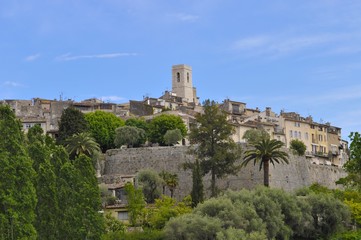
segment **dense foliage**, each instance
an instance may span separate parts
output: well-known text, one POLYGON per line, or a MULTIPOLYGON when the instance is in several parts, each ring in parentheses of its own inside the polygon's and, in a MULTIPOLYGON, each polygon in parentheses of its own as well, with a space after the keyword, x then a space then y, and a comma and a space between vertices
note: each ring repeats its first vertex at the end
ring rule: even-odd
POLYGON ((305 144, 301 140, 297 139, 294 139, 290 141, 290 149, 294 152, 292 153, 299 155, 297 156, 301 156, 305 155, 306 150, 307 148, 305 144))
POLYGON ((20 121, 16 119, 15 115, 8 106, 4 106, 0 105, 0 191, 0 239, 37 239, 37 234, 34 226, 35 220, 35 209, 37 201, 36 193, 36 189, 34 185, 35 179, 35 172, 32 166, 32 162, 27 152, 25 140, 21 127, 20 121))
POLYGON ((361 191, 361 137, 360 133, 356 132, 352 132, 349 137, 351 141, 350 146, 350 155, 349 162, 348 160, 344 166, 344 167, 348 174, 348 176, 339 180, 337 183, 342 184, 349 188, 355 189, 359 191, 361 191))
POLYGON ((0 107, 0 132, 2 137, 0 143, 0 239, 100 239, 104 226, 102 217, 98 212, 100 208, 100 196, 94 169, 91 159, 81 153, 71 161, 68 154, 63 146, 55 144, 54 140, 44 135, 40 126, 35 126, 29 130, 25 138, 18 121, 11 110, 7 107, 0 107))
POLYGON ((328 239, 335 233, 344 229, 347 225, 349 221, 349 212, 346 206, 339 200, 332 195, 321 193, 317 194, 309 192, 301 196, 287 193, 281 190, 276 190, 265 188, 258 188, 252 191, 244 190, 237 192, 228 191, 221 197, 209 199, 195 208, 192 213, 183 215, 177 218, 172 219, 164 226, 165 239, 252 239, 256 240, 273 239, 328 239))
POLYGON ((246 143, 254 144, 261 141, 263 139, 269 139, 270 137, 270 135, 263 129, 249 129, 244 133, 243 138, 244 139, 248 142, 246 143))
POLYGON ((182 137, 185 137, 187 133, 187 129, 181 117, 173 115, 167 114, 163 114, 158 116, 157 116, 152 119, 149 124, 149 138, 150 142, 154 143, 158 143, 163 146, 166 145, 165 142, 164 136, 168 130, 171 130, 178 129, 181 131, 182 137))
POLYGON ((116 147, 121 147, 122 145, 126 145, 129 147, 139 147, 140 145, 145 143, 146 139, 146 134, 144 130, 140 128, 131 126, 122 126, 124 127, 120 127, 115 130, 115 136, 114 143, 116 147))
POLYGON ((149 127, 147 122, 142 118, 130 118, 125 121, 125 125, 128 126, 136 127, 144 130, 147 136, 148 136, 149 127))
POLYGON ((89 130, 92 135, 100 146, 102 152, 115 147, 114 141, 115 135, 115 130, 119 127, 124 126, 124 121, 113 114, 113 113, 101 111, 97 111, 88 113, 84 116, 89 125, 89 130))
POLYGON ((84 117, 84 114, 79 110, 73 107, 69 107, 65 109, 64 109, 61 116, 59 124, 59 129, 57 141, 63 145, 64 141, 75 134, 86 132, 88 129, 88 124, 84 117))
POLYGON ((179 141, 182 140, 182 134, 180 130, 178 129, 174 129, 172 130, 167 130, 167 131, 164 136, 164 143, 169 146, 171 145, 178 144, 179 141))
POLYGON ((149 169, 145 169, 138 172, 137 177, 139 185, 143 192, 145 199, 147 203, 154 203, 155 199, 159 198, 161 194, 161 190, 160 189, 162 184, 162 180, 158 173, 157 173, 153 170, 149 169))

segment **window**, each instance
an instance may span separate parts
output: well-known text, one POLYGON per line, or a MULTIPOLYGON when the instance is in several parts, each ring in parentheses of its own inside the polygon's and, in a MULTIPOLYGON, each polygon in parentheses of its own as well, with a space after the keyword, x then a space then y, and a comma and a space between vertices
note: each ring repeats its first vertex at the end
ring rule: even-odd
POLYGON ((177 72, 177 82, 180 82, 180 74, 181 73, 177 72))
POLYGON ((298 136, 297 135, 297 131, 294 131, 294 137, 297 138, 298 136))
POLYGON ((128 220, 129 219, 128 214, 128 212, 124 211, 120 212, 118 212, 118 220, 128 220))
POLYGON ((315 153, 317 152, 317 146, 316 145, 312 145, 312 152, 315 153))
POLYGON ((187 81, 189 84, 189 72, 187 72, 187 81))
POLYGON ((239 105, 235 104, 232 104, 232 113, 239 113, 239 105))
POLYGON ((290 137, 292 138, 293 137, 293 133, 291 129, 290 131, 290 137))

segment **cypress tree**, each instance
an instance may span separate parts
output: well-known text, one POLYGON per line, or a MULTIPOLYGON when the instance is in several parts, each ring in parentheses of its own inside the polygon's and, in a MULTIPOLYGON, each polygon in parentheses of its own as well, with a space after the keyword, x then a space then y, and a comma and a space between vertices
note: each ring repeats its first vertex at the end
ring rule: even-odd
POLYGON ((37 202, 34 184, 35 171, 32 166, 32 162, 26 151, 24 134, 22 133, 20 121, 16 119, 15 115, 8 106, 0 106, 0 193, 0 239, 36 239, 37 235, 34 225, 35 218, 35 214, 34 210, 37 202))

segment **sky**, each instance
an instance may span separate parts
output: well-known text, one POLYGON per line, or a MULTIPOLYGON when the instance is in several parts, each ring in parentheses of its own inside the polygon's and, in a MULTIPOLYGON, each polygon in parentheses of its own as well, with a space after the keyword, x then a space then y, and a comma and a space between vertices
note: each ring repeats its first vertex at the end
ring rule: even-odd
POLYGON ((342 137, 347 140, 350 132, 361 131, 361 0, 177 0, 3 0, 0 4, 0 99, 30 99, 36 97, 50 99, 72 99, 78 101, 95 97, 108 102, 124 103, 130 100, 142 100, 144 96, 159 97, 167 90, 171 90, 171 66, 178 64, 186 64, 193 67, 193 83, 201 100, 210 99, 220 102, 227 98, 246 103, 248 108, 260 108, 271 107, 277 114, 281 111, 296 112, 305 117, 311 115, 316 122, 327 123, 342 128, 342 137))

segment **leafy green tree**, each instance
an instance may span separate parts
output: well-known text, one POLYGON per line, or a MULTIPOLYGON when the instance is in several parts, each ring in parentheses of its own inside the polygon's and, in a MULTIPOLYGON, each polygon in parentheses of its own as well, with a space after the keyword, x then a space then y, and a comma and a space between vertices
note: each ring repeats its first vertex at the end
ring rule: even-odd
POLYGON ((137 176, 138 182, 140 186, 142 189, 145 199, 147 203, 154 203, 156 198, 160 198, 160 187, 162 183, 162 179, 159 176, 154 170, 149 169, 145 169, 138 172, 137 176))
POLYGON ((32 166, 32 162, 26 150, 24 134, 21 130, 21 126, 20 121, 16 119, 15 115, 9 107, 0 105, 0 193, 0 239, 37 239, 37 234, 34 225, 35 221, 36 193, 34 185, 35 176, 35 172, 32 166))
POLYGON ((253 144, 254 144, 261 141, 263 139, 269 139, 270 137, 270 136, 267 131, 266 132, 263 128, 261 129, 250 129, 245 132, 243 136, 243 140, 244 138, 248 143, 253 144))
POLYGON ((148 123, 143 119, 145 118, 130 118, 126 120, 125 123, 126 126, 136 127, 144 130, 147 136, 148 134, 149 128, 148 123))
POLYGON ((49 160, 47 159, 44 163, 40 164, 37 174, 37 181, 36 190, 38 201, 36 208, 36 223, 35 225, 38 233, 39 239, 57 239, 59 236, 58 228, 59 224, 58 220, 61 213, 58 206, 57 188, 56 181, 56 176, 53 170, 53 166, 51 165, 49 160))
POLYGON ((216 182, 216 178, 222 178, 229 174, 235 174, 238 170, 238 166, 236 166, 236 161, 240 155, 240 148, 232 139, 232 135, 234 131, 233 126, 228 122, 226 113, 222 112, 219 107, 214 101, 206 100, 204 103, 204 114, 198 114, 196 117, 197 124, 192 127, 189 137, 191 144, 197 146, 192 148, 191 152, 199 159, 201 170, 204 175, 210 173, 211 177, 211 196, 213 197, 217 195, 216 182))
POLYGON ((187 129, 181 117, 173 115, 167 114, 164 114, 157 116, 152 119, 149 124, 149 140, 153 143, 158 143, 161 145, 166 145, 165 142, 164 136, 168 130, 171 130, 178 129, 181 131, 182 137, 185 137, 187 133, 187 129))
POLYGON ((167 131, 164 136, 164 143, 169 146, 172 145, 177 144, 181 139, 182 141, 182 135, 180 130, 178 129, 174 129, 172 130, 167 130, 167 131))
POLYGON ((114 143, 116 147, 119 147, 123 145, 127 145, 129 147, 131 146, 136 147, 140 146, 140 145, 145 143, 146 139, 146 134, 144 130, 140 128, 131 126, 122 126, 124 127, 120 127, 115 130, 115 136, 114 143))
POLYGON ((142 212, 145 207, 145 203, 144 196, 141 189, 139 188, 135 188, 132 183, 127 183, 125 186, 126 194, 127 192, 128 210, 130 219, 130 223, 133 227, 139 224, 139 219, 142 212))
POLYGON ((172 198, 164 195, 160 198, 155 200, 155 203, 154 207, 147 209, 148 210, 146 214, 147 218, 147 225, 148 225, 153 229, 162 229, 169 220, 170 219, 179 216, 183 214, 190 213, 192 209, 183 202, 177 202, 172 198))
POLYGON ((126 228, 125 224, 113 217, 112 217, 110 213, 106 214, 105 214, 104 218, 105 222, 105 232, 108 233, 115 233, 119 232, 124 233, 126 229, 126 228))
POLYGON ((87 131, 89 126, 88 125, 87 121, 86 121, 83 113, 79 110, 73 107, 69 107, 65 109, 64 109, 61 116, 59 123, 59 129, 57 141, 58 143, 63 144, 66 139, 73 136, 75 134, 81 133, 87 131))
POLYGON ((92 158, 93 157, 98 153, 100 152, 100 150, 99 145, 91 135, 91 134, 87 132, 83 132, 83 133, 74 134, 74 135, 65 140, 65 147, 68 152, 71 159, 74 159, 78 157, 82 154, 92 158))
POLYGON ((100 199, 100 194, 95 175, 95 171, 90 158, 82 154, 73 161, 67 161, 60 170, 59 181, 60 179, 59 194, 59 207, 63 214, 60 219, 61 223, 59 227, 60 236, 59 239, 66 239, 70 236, 74 239, 99 239, 104 230, 104 224, 102 215, 98 212, 101 206, 100 199))
POLYGON ((303 141, 297 139, 293 139, 292 141, 291 139, 290 145, 290 149, 294 152, 292 153, 296 154, 300 156, 304 156, 307 148, 305 144, 304 145, 303 141))
POLYGON ((89 113, 85 114, 85 119, 88 123, 90 132, 100 146, 102 152, 115 147, 114 142, 115 134, 115 130, 119 127, 124 126, 124 121, 116 116, 112 113, 101 111, 96 111, 89 113))
POLYGON ((59 223, 58 220, 60 213, 58 205, 57 190, 57 177, 55 174, 54 167, 51 162, 51 157, 56 147, 55 142, 47 136, 43 135, 43 131, 40 126, 35 126, 30 128, 27 134, 28 142, 28 146, 27 146, 29 155, 33 162, 33 166, 37 174, 34 180, 34 184, 36 188, 36 193, 38 201, 35 209, 36 217, 35 225, 39 239, 56 239, 59 237, 58 232, 58 227, 59 223))
POLYGON ((260 166, 259 171, 263 168, 264 174, 264 185, 269 188, 269 165, 271 162, 273 166, 276 163, 284 162, 288 164, 288 154, 280 149, 285 145, 280 141, 273 139, 272 140, 268 139, 262 139, 261 141, 254 144, 252 149, 245 151, 244 162, 243 160, 242 166, 246 166, 249 162, 253 161, 255 165, 258 162, 260 166))
POLYGON ((311 213, 313 218, 313 222, 314 230, 312 233, 314 239, 328 239, 335 233, 344 231, 346 226, 349 224, 350 217, 350 213, 348 208, 340 201, 336 199, 330 194, 311 194, 307 196, 307 200, 311 207, 311 213))
POLYGON ((347 187, 356 189, 361 192, 361 137, 360 133, 356 132, 352 132, 349 136, 350 140, 351 140, 350 147, 350 154, 349 159, 344 166, 345 169, 348 174, 345 178, 342 178, 335 183, 346 185, 345 186, 347 187))
POLYGON ((213 218, 196 214, 185 214, 175 218, 171 219, 166 225, 164 229, 165 238, 171 240, 178 240, 185 239, 200 240, 204 239, 215 240, 217 233, 221 231, 221 226, 222 224, 220 220, 216 218, 213 218))

